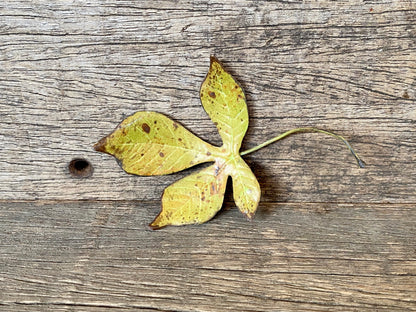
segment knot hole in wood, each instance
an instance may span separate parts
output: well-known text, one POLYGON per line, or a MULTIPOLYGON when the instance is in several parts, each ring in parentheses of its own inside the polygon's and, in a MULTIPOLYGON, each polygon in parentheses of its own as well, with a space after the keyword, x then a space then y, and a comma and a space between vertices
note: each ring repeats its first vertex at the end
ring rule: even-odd
POLYGON ((93 171, 93 167, 91 163, 87 160, 83 158, 73 158, 68 165, 68 168, 70 175, 76 178, 86 178, 92 176, 93 171))

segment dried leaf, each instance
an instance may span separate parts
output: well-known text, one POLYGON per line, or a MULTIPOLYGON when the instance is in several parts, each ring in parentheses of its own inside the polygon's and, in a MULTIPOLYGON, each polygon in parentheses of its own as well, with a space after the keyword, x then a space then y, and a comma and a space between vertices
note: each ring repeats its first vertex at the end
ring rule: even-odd
POLYGON ((95 146, 95 150, 111 154, 120 160, 124 170, 130 173, 141 175, 158 175, 176 172, 203 162, 214 162, 214 164, 198 172, 192 174, 174 183, 165 190, 162 199, 162 209, 160 213, 150 225, 151 229, 158 229, 168 225, 179 225, 204 223, 209 220, 221 209, 228 177, 232 176, 235 202, 240 211, 250 219, 254 216, 260 197, 260 187, 254 175, 248 166, 240 156, 239 151, 248 126, 248 113, 243 90, 230 74, 225 71, 223 67, 215 57, 211 57, 210 69, 201 87, 200 94, 202 105, 216 126, 224 144, 220 147, 213 146, 197 137, 180 125, 162 114, 151 112, 139 112, 129 117, 120 124, 113 133, 99 141, 95 146))

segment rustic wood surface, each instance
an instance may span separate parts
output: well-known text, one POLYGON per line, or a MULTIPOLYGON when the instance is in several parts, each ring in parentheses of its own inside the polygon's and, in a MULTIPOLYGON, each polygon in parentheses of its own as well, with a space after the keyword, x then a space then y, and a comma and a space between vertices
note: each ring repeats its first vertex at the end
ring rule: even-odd
POLYGON ((0 5, 0 195, 0 311, 416 311, 416 5, 415 1, 271 1, 241 0, 88 1, 4 0, 0 5), (161 177, 141 177, 125 174, 112 157, 94 152, 91 145, 110 132, 125 117, 139 110, 154 110, 170 116, 210 143, 221 144, 218 133, 199 103, 199 87, 207 71, 210 55, 216 55, 245 88, 251 123, 242 148, 247 149, 287 130, 302 126, 315 126, 345 135, 368 165, 360 170, 344 146, 333 138, 315 134, 298 134, 245 157, 261 183, 262 199, 254 222, 247 222, 234 206, 230 190, 226 195, 224 209, 210 222, 200 226, 170 227, 154 232, 146 227, 160 210, 160 197, 165 187, 196 169, 161 177), (95 169, 89 178, 73 178, 67 167, 73 158, 86 158, 95 169))

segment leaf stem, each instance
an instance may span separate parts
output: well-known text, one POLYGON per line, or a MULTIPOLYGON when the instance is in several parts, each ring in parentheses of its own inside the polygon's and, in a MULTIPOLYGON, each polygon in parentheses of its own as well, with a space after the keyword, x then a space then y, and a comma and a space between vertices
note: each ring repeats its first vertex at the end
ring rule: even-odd
POLYGON ((256 151, 268 145, 284 138, 292 134, 297 133, 321 133, 329 135, 338 139, 342 141, 348 148, 352 154, 355 158, 360 168, 364 168, 365 164, 357 154, 345 138, 341 136, 334 133, 316 128, 310 127, 305 128, 298 128, 290 130, 279 135, 269 140, 265 141, 265 142, 250 149, 244 151, 240 153, 241 157, 256 151))

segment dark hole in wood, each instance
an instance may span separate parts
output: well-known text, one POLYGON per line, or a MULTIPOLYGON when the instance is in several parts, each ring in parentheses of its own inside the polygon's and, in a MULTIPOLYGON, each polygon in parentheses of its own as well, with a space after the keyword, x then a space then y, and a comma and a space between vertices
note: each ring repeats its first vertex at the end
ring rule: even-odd
POLYGON ((82 178, 90 177, 91 176, 93 172, 93 168, 91 164, 88 160, 81 158, 75 158, 69 163, 68 168, 70 173, 73 177, 82 178))

